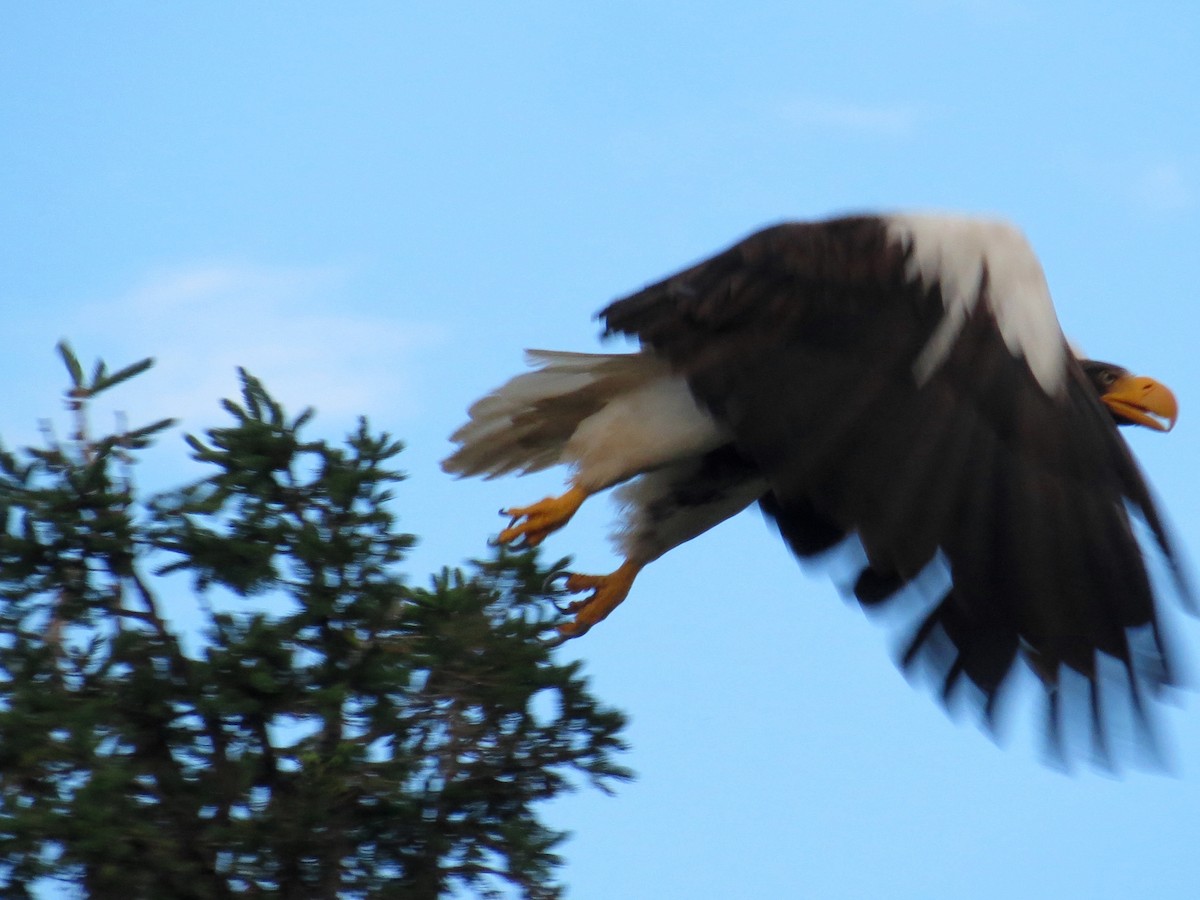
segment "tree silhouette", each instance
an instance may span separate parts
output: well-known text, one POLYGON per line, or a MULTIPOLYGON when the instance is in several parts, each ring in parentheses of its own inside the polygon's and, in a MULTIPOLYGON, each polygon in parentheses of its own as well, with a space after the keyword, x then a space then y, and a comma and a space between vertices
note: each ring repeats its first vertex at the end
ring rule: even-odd
POLYGON ((47 878, 65 882, 93 898, 315 898, 438 897, 458 888, 488 897, 513 890, 530 899, 559 897, 557 846, 564 836, 540 822, 537 806, 585 780, 604 790, 630 774, 616 763, 624 717, 593 698, 577 663, 559 663, 540 638, 550 601, 536 553, 505 553, 433 576, 429 588, 410 587, 398 569, 415 538, 396 529, 392 489, 404 477, 391 466, 403 445, 363 421, 339 446, 302 436, 313 411, 290 418, 258 380, 241 371, 241 402, 223 401, 232 422, 186 441, 208 473, 196 482, 140 502, 132 471, 137 457, 172 421, 93 435, 88 406, 96 396, 151 368, 149 359, 112 373, 100 362, 88 375, 64 343, 59 348, 69 373, 70 435, 60 440, 47 425, 43 446, 0 452, 0 883, 6 897, 33 897, 47 878))

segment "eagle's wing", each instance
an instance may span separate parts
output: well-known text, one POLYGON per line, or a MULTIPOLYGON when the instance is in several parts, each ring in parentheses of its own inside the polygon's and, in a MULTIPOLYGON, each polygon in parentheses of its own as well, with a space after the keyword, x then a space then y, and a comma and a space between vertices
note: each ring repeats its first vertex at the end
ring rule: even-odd
POLYGON ((1174 682, 1146 563, 1136 533, 1141 523, 1173 566, 1171 544, 1137 464, 1059 332, 1039 264, 1022 237, 1007 226, 958 220, 855 217, 822 222, 786 224, 767 229, 698 265, 609 306, 601 314, 609 332, 633 335, 684 374, 694 395, 734 436, 737 450, 762 470, 771 489, 761 502, 799 556, 819 554, 853 532, 860 540, 868 561, 853 589, 863 605, 880 603, 910 583, 940 554, 949 568, 951 586, 918 621, 903 654, 903 664, 933 663, 947 699, 964 676, 980 690, 989 723, 1002 685, 1022 656, 1045 683, 1054 705, 1063 666, 1088 678, 1092 716, 1102 725, 1097 653, 1119 660, 1126 674, 1121 688, 1140 710, 1142 693, 1174 682))

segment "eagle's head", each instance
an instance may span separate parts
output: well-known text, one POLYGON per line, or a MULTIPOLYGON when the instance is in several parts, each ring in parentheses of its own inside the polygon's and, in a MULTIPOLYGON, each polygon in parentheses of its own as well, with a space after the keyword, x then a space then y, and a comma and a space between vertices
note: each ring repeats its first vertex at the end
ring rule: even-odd
POLYGON ((1101 399, 1118 425, 1141 425, 1159 431, 1169 431, 1175 424, 1178 413, 1178 404, 1172 392, 1164 385, 1146 376, 1135 376, 1121 366, 1105 362, 1090 360, 1079 360, 1082 368, 1101 399))

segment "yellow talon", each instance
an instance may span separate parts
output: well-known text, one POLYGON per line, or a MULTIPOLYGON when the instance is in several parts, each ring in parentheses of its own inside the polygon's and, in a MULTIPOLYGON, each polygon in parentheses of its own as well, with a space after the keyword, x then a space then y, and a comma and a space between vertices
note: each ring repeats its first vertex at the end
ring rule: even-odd
POLYGON ((501 510, 501 514, 509 516, 511 520, 508 526, 501 530, 495 541, 500 544, 510 544, 523 538, 520 548, 537 546, 552 532, 564 526, 578 510, 589 493, 581 487, 574 486, 558 497, 548 497, 527 507, 515 507, 501 510))
POLYGON ((627 560, 613 572, 608 575, 597 576, 572 573, 566 579, 564 587, 568 593, 579 593, 590 590, 592 595, 570 603, 564 611, 573 616, 572 620, 556 627, 560 638, 566 640, 583 635, 594 625, 605 618, 627 597, 642 564, 627 560))

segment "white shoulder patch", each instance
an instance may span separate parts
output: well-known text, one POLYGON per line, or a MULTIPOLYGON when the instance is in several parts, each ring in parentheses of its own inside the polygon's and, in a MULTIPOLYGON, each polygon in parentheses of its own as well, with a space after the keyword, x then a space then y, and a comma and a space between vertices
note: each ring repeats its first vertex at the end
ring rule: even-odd
POLYGON ((969 314, 979 302, 984 266, 987 270, 989 307, 1008 349, 1015 355, 1024 358, 1039 384, 1049 394, 1060 394, 1066 383, 1067 348, 1053 306, 1042 267, 1023 233, 1003 221, 930 214, 905 214, 884 217, 890 237, 912 251, 906 275, 927 285, 940 284, 946 315, 919 356, 914 373, 920 383, 927 379, 945 358, 969 314))

